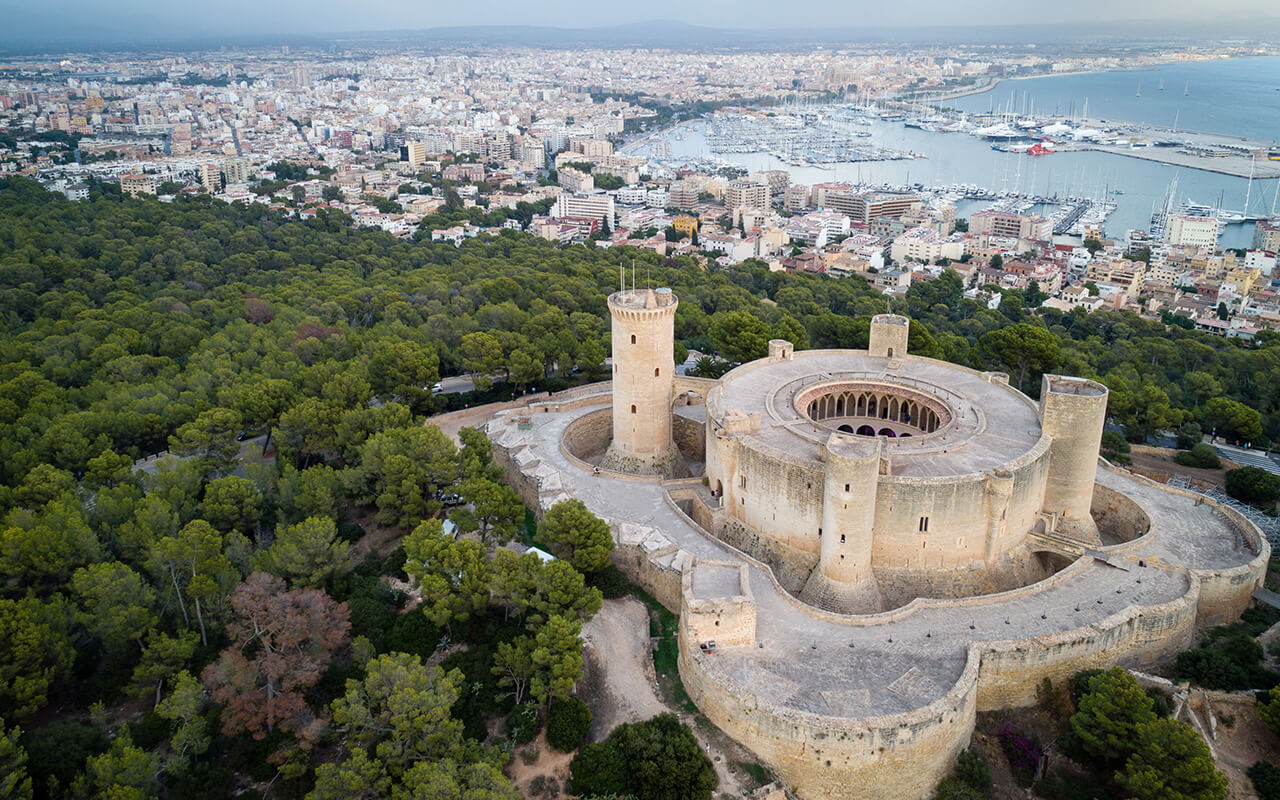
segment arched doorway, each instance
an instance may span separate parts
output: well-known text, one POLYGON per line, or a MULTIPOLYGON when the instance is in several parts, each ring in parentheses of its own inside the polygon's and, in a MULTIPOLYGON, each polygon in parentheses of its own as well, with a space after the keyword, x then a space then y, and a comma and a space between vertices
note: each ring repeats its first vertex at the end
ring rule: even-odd
POLYGON ((854 429, 850 425, 846 424, 842 424, 836 429, 840 432, 852 434, 854 433, 854 429))
POLYGON ((896 437, 896 433, 892 429, 888 428, 884 428, 879 431, 879 436, 885 436, 891 438, 896 437))
POLYGON ((874 429, 869 425, 862 425, 857 429, 856 434, 862 436, 875 436, 876 434, 874 429))

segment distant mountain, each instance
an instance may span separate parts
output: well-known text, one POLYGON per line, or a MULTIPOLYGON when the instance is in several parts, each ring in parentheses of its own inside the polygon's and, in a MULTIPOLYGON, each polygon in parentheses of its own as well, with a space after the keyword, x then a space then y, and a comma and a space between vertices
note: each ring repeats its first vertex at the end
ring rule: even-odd
POLYGON ((764 46, 782 46, 892 43, 997 44, 1060 43, 1077 41, 1166 40, 1202 42, 1213 38, 1247 38, 1253 41, 1280 33, 1280 18, 1221 19, 1215 23, 1172 21, 1135 21, 1102 23, 892 27, 880 26, 848 27, 722 28, 700 26, 678 21, 656 21, 603 27, 581 28, 494 25, 445 27, 413 31, 366 32, 334 35, 334 41, 469 45, 509 45, 556 48, 580 46, 613 47, 663 47, 677 49, 735 49, 764 46))
POLYGON ((1280 17, 1220 16, 1213 22, 1177 20, 1008 25, 878 26, 750 28, 720 28, 663 20, 599 27, 576 28, 522 25, 475 25, 412 30, 334 32, 326 34, 204 31, 197 33, 154 30, 107 20, 77 21, 35 6, 0 27, 0 55, 94 49, 149 51, 201 49, 226 45, 254 46, 361 46, 394 45, 427 47, 508 46, 555 48, 592 47, 610 48, 653 47, 686 50, 737 50, 764 47, 791 47, 866 44, 1079 44, 1082 52, 1108 48, 1125 41, 1183 43, 1227 39, 1257 41, 1280 36, 1280 17))

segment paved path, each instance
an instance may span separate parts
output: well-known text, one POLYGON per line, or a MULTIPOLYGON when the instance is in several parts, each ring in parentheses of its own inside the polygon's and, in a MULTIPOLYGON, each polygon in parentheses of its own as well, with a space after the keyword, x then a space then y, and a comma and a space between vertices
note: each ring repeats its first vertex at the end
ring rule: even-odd
POLYGON ((1255 557, 1222 512, 1185 496, 1159 489, 1125 474, 1099 469, 1097 481, 1140 502, 1152 519, 1152 535, 1103 550, 1113 559, 1132 564, 1128 572, 1096 559, 1075 563, 1071 580, 1045 582, 1033 592, 980 597, 940 606, 919 600, 907 614, 877 624, 874 617, 820 618, 785 597, 766 569, 694 527, 666 503, 665 490, 659 484, 613 479, 579 467, 562 454, 559 444, 565 426, 578 416, 608 406, 602 404, 561 413, 535 413, 530 430, 491 426, 501 442, 514 450, 527 444, 542 462, 560 472, 568 491, 605 519, 651 526, 696 558, 750 563, 750 586, 757 606, 757 647, 721 648, 712 666, 763 700, 798 710, 835 717, 860 718, 917 709, 942 696, 960 678, 970 643, 1022 639, 1068 631, 1100 621, 1135 604, 1148 606, 1180 598, 1191 587, 1187 569, 1218 569, 1247 563, 1255 557))

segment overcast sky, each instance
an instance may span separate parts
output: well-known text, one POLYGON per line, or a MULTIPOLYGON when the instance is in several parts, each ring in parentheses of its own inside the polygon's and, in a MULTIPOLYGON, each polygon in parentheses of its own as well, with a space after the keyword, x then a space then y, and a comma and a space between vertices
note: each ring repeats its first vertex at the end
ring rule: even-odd
POLYGON ((559 27, 587 27, 670 19, 698 25, 727 28, 836 27, 1043 23, 1154 19, 1213 20, 1254 15, 1278 16, 1276 0, 1060 0, 1056 3, 1033 0, 783 0, 648 0, 639 3, 614 0, 481 0, 472 3, 447 0, 114 0, 0 0, 0 37, 10 44, 27 39, 117 40, 123 37, 150 39, 311 34, 379 30, 404 30, 463 25, 547 25, 559 27))

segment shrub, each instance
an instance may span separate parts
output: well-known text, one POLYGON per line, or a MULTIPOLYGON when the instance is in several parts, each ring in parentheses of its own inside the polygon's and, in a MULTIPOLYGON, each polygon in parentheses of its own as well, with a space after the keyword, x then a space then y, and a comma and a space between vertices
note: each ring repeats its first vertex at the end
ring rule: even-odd
POLYGON ((1201 442, 1203 434, 1202 429, 1199 424, 1192 422, 1188 422, 1179 427, 1177 431, 1177 437, 1176 445, 1179 450, 1188 450, 1196 444, 1201 442))
POLYGON ((1125 454, 1131 452, 1131 445, 1119 432, 1113 431, 1106 431, 1102 434, 1101 443, 1102 449, 1120 454, 1125 454))
POLYGON ((1193 445, 1190 450, 1180 451, 1175 455, 1174 461, 1181 465, 1196 468, 1216 469, 1221 467, 1221 462, 1213 448, 1208 444, 1202 442, 1193 445))
POLYGON ((102 752, 106 746, 106 742, 97 728, 89 723, 77 721, 59 721, 25 733, 21 743, 28 755, 28 772, 37 791, 37 797, 47 796, 42 790, 53 779, 64 791, 81 771, 88 757, 102 752))
POLYGON ((1044 753, 1035 737, 1029 737, 1006 721, 999 730, 997 735, 1017 784, 1025 788, 1030 787, 1044 753))
POLYGON ((1260 700, 1257 707, 1258 713, 1263 722, 1275 732, 1280 734, 1280 686, 1274 686, 1268 693, 1265 701, 1260 700))
POLYGON ((1177 655, 1174 666, 1175 676, 1209 689, 1232 691, 1254 688, 1268 688, 1276 684, 1276 677, 1262 666, 1262 648, 1250 632, 1249 625, 1232 625, 1211 629, 1200 646, 1177 655))
POLYGON ((1259 467, 1247 466, 1228 471, 1226 475, 1226 491, 1230 496, 1248 503, 1271 503, 1280 497, 1280 477, 1259 467))
POLYGON ((709 800, 718 782, 714 767, 689 728, 680 722, 674 714, 664 713, 644 722, 619 725, 604 742, 583 747, 570 764, 570 791, 580 795, 605 794, 631 794, 638 800, 665 800, 670 797, 685 800, 709 800))
POLYGON ((599 589, 604 597, 608 599, 614 599, 626 596, 631 590, 631 584, 625 573, 614 564, 610 563, 600 571, 588 576, 588 584, 599 589))
POLYGON ((981 752, 971 746, 960 754, 955 769, 955 777, 959 779, 980 792, 985 792, 992 786, 992 780, 989 765, 981 752))
POLYGON ((526 744, 536 737, 541 727, 541 720, 537 706, 525 704, 516 707, 507 715, 506 724, 509 737, 518 744, 526 744))
POLYGON ((984 793, 976 789, 958 777, 953 776, 944 779, 938 786, 934 796, 936 800, 982 800, 986 797, 984 793))
POLYGON ((553 703, 549 708, 546 727, 548 745, 562 752, 571 752, 577 749, 585 738, 589 730, 592 717, 592 713, 585 703, 578 698, 572 696, 553 703))
POLYGON ((1266 762, 1259 761, 1247 770, 1247 774, 1261 800, 1280 800, 1280 768, 1266 762))

